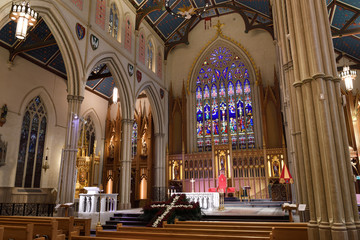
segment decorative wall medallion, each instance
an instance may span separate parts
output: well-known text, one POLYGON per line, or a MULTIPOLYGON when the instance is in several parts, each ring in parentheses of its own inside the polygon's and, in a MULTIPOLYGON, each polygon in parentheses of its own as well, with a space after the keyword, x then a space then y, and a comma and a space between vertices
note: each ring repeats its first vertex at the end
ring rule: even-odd
POLYGON ((136 75, 138 83, 141 82, 142 78, 142 74, 138 69, 136 72, 136 75))
POLYGON ((129 63, 128 66, 128 73, 130 77, 133 76, 134 72, 134 66, 133 65, 129 63))
POLYGON ((92 49, 95 50, 99 47, 99 39, 95 36, 92 34, 90 36, 90 41, 92 49))
POLYGON ((161 87, 160 90, 160 94, 162 100, 164 96, 164 91, 161 87))
POLYGON ((82 40, 84 38, 85 34, 85 29, 81 24, 77 23, 76 26, 76 33, 79 40, 82 40))

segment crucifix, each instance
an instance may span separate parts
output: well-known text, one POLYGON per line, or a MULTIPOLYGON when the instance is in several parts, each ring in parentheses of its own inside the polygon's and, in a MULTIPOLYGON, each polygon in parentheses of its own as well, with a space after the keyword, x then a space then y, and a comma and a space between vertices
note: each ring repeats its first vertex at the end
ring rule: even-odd
POLYGON ((190 180, 191 184, 192 192, 194 192, 194 186, 195 180, 193 178, 190 180))

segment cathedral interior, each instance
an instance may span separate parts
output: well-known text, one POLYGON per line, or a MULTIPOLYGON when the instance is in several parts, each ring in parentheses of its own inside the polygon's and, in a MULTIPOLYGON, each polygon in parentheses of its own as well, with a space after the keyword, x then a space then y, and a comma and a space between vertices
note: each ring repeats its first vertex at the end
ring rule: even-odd
POLYGON ((17 21, 8 17, 14 5, 11 1, 0 0, 0 133, 0 215, 30 215, 45 216, 53 213, 55 204, 73 203, 78 204, 80 195, 86 193, 85 187, 100 187, 106 194, 117 194, 117 209, 141 208, 152 201, 163 201, 175 192, 208 192, 218 187, 220 175, 224 175, 230 190, 226 196, 240 198, 246 193, 250 199, 266 199, 306 204, 306 214, 303 220, 312 224, 314 229, 350 225, 360 229, 358 206, 360 199, 360 91, 360 79, 356 72, 360 67, 360 4, 358 0, 143 0, 58 0, 30 1, 31 8, 39 14, 34 23, 18 34, 17 21), (282 182, 284 171, 291 176, 291 182, 282 182))

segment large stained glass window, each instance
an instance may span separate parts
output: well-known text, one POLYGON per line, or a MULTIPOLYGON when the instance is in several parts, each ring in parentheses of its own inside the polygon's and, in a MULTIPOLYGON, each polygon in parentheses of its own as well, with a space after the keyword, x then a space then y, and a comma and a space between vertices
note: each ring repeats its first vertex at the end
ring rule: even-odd
POLYGON ((196 119, 197 145, 198 151, 211 151, 213 144, 217 145, 222 144, 231 144, 233 149, 239 149, 254 148, 255 146, 253 115, 251 80, 247 68, 238 56, 232 51, 225 47, 218 47, 213 50, 208 58, 203 63, 200 69, 197 77, 195 99, 196 97, 196 119))
POLYGON ((45 107, 42 102, 41 98, 38 96, 32 99, 26 108, 22 123, 20 141, 16 174, 15 187, 38 188, 40 187, 41 174, 43 157, 47 123, 47 116, 45 107))

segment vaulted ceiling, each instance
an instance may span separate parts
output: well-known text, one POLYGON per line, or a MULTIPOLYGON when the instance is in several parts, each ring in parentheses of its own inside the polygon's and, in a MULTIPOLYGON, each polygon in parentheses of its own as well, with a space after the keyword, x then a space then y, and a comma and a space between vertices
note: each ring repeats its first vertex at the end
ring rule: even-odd
POLYGON ((180 18, 172 15, 164 8, 164 0, 129 0, 137 10, 136 23, 135 29, 138 30, 141 22, 145 20, 158 34, 165 43, 165 60, 169 52, 177 45, 183 43, 188 43, 188 34, 193 28, 203 20, 206 20, 210 18, 232 13, 237 13, 241 15, 245 23, 245 31, 247 32, 253 29, 260 28, 264 29, 270 33, 273 37, 273 24, 270 4, 269 0, 169 0, 169 8, 175 13, 179 12, 179 8, 186 6, 190 6, 199 10, 203 10, 206 2, 204 1, 208 1, 209 5, 205 12, 200 15, 195 15, 189 19, 180 18))
MULTIPOLYGON (((164 0, 128 0, 133 4, 136 9, 136 24, 135 28, 138 29, 142 21, 147 21, 165 43, 165 57, 177 44, 188 43, 188 36, 191 30, 198 24, 206 19, 226 14, 235 13, 240 14, 245 22, 246 32, 260 28, 266 30, 273 36, 273 24, 270 4, 268 0, 209 0, 209 6, 206 12, 190 19, 184 19, 175 17, 168 13, 164 8, 164 0)), ((34 27, 30 28, 28 35, 25 40, 19 40, 14 37, 16 25, 12 20, 0 30, 0 46, 9 50, 9 60, 13 61, 18 55, 52 72, 66 80, 66 70, 61 53, 53 35, 44 21, 41 18, 34 27)), ((328 7, 329 19, 333 36, 333 41, 335 50, 338 54, 337 61, 344 57, 352 60, 352 68, 360 69, 360 0, 325 0, 328 7)), ((109 70, 106 65, 94 66, 94 68, 87 80, 86 88, 96 94, 107 99, 111 98, 114 81, 109 70)), ((173 12, 177 12, 177 10, 185 5, 201 9, 205 6, 205 0, 170 0, 169 5, 173 12)))

